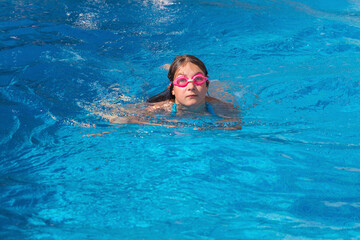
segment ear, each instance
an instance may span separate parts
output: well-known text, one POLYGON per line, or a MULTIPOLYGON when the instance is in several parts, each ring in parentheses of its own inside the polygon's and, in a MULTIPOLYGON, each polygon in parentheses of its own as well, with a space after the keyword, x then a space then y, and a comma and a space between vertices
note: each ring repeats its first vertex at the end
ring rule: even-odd
POLYGON ((206 83, 207 88, 208 88, 210 84, 209 80, 207 80, 206 83))
POLYGON ((170 92, 172 92, 172 95, 176 96, 175 95, 174 89, 170 92))

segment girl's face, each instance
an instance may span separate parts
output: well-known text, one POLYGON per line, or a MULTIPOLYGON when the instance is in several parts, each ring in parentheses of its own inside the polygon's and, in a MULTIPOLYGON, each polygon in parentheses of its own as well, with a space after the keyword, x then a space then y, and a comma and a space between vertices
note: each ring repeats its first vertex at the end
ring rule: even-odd
MULTIPOLYGON (((183 87, 179 87, 174 85, 172 92, 173 95, 175 95, 175 103, 180 104, 191 109, 196 109, 205 104, 205 98, 207 90, 206 81, 201 85, 196 85, 192 82, 189 82, 187 86, 183 87)), ((180 76, 184 76, 190 79, 197 74, 201 74, 205 75, 203 71, 196 65, 190 62, 187 62, 178 68, 174 75, 174 79, 180 76)))

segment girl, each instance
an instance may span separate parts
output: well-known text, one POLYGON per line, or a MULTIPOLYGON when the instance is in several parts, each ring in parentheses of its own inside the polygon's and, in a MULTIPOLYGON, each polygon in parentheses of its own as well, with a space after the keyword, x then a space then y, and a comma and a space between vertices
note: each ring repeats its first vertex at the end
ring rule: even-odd
POLYGON ((237 117, 239 112, 233 105, 211 97, 206 96, 209 87, 208 72, 203 62, 195 56, 189 55, 182 55, 176 57, 169 69, 168 76, 170 83, 167 89, 161 93, 152 97, 147 101, 150 103, 157 103, 152 106, 153 110, 160 109, 167 109, 174 115, 181 112, 210 114, 214 116, 225 117, 237 117))
POLYGON ((129 123, 158 125, 172 127, 177 126, 178 121, 175 119, 169 119, 159 118, 158 115, 186 116, 201 115, 209 115, 217 117, 217 123, 220 123, 220 128, 225 129, 241 129, 239 114, 241 112, 231 104, 212 97, 206 96, 210 83, 208 79, 208 72, 203 62, 195 56, 189 55, 182 55, 176 57, 169 68, 168 76, 170 83, 166 90, 148 99, 146 105, 136 105, 135 108, 126 108, 120 107, 117 109, 119 112, 126 113, 127 117, 113 116, 104 116, 112 122, 119 124, 131 124, 129 123), (226 122, 228 124, 221 125, 226 122))

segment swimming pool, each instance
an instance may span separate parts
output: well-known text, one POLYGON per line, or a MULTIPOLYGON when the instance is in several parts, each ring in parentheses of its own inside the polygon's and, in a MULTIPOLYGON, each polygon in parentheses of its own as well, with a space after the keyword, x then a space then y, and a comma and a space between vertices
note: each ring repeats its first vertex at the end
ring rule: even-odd
POLYGON ((0 3, 0 114, 0 230, 0 239, 358 239, 360 235, 360 136, 360 85, 360 25, 359 16, 360 2, 356 0, 246 1, 135 0, 131 1, 36 1, 5 0, 0 3), (114 125, 92 113, 108 111, 101 104, 125 105, 141 102, 167 87, 167 72, 161 66, 171 62, 175 56, 185 53, 196 55, 207 64, 211 81, 210 94, 235 104, 242 108, 243 128, 237 131, 214 130, 210 131, 195 131, 192 127, 173 128, 137 125, 114 125))

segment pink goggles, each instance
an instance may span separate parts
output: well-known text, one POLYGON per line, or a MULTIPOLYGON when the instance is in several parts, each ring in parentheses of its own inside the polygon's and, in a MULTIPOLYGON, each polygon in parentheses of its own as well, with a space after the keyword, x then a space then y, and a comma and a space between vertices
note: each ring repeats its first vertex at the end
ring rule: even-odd
MULTIPOLYGON (((174 85, 180 87, 185 87, 189 84, 188 83, 192 82, 196 85, 201 85, 206 82, 207 78, 202 74, 199 74, 195 75, 190 79, 184 76, 180 76, 176 78, 173 82, 174 85)), ((170 84, 171 86, 171 83, 170 84)))

